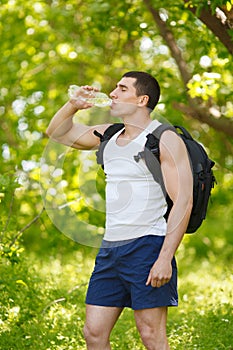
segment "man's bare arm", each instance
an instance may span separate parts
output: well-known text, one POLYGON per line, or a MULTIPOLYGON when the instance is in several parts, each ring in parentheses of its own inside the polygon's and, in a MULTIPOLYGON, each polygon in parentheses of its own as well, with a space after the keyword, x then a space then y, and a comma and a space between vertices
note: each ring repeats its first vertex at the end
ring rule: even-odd
POLYGON ((155 287, 159 287, 166 283, 170 280, 172 271, 171 262, 174 255, 182 239, 187 227, 192 208, 193 192, 193 178, 186 147, 181 139, 176 134, 171 131, 167 131, 162 135, 160 144, 161 166, 166 190, 173 202, 173 206, 168 218, 167 225, 167 233, 158 259, 153 266, 148 277, 147 284, 150 284, 155 287))
MULTIPOLYGON (((92 107, 93 105, 81 99, 72 99, 65 104, 65 105, 61 107, 51 120, 49 125, 46 131, 47 135, 52 139, 58 142, 69 146, 75 148, 83 150, 87 150, 96 148, 99 143, 99 138, 94 135, 93 132, 95 130, 102 134, 110 124, 106 124, 91 126, 89 126, 78 123, 73 123, 73 118, 76 112, 83 109, 87 109, 92 107)), ((86 86, 81 88, 91 92, 95 88, 86 86)), ((82 92, 77 92, 77 98, 80 94, 81 97, 82 92)))

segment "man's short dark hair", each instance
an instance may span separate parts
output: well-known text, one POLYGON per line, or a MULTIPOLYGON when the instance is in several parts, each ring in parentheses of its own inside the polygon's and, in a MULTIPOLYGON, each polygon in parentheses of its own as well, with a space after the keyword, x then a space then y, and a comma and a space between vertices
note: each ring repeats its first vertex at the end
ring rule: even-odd
POLYGON ((158 82, 153 76, 148 73, 139 71, 131 71, 124 74, 123 77, 128 77, 135 78, 136 80, 134 84, 136 91, 137 96, 145 95, 149 95, 149 100, 147 106, 149 109, 153 110, 157 104, 159 100, 160 94, 160 87, 158 82))

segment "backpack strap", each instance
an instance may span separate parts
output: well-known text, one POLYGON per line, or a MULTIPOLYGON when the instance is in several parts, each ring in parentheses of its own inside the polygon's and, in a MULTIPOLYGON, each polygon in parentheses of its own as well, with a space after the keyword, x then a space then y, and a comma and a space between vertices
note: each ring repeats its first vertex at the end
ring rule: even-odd
POLYGON ((173 205, 173 203, 166 191, 163 179, 160 162, 160 152, 159 145, 161 136, 164 131, 171 130, 177 134, 176 129, 172 125, 166 124, 162 124, 153 131, 153 132, 148 134, 146 143, 143 151, 138 153, 138 155, 133 158, 138 162, 142 158, 144 158, 148 169, 151 173, 154 179, 160 186, 162 190, 168 206, 167 211, 164 216, 167 221, 168 216, 173 205))
POLYGON ((144 151, 139 152, 138 154, 134 156, 135 161, 138 163, 140 159, 145 159, 145 162, 155 181, 160 184, 161 187, 165 196, 167 195, 163 180, 160 163, 160 153, 159 144, 162 133, 167 130, 170 130, 177 133, 175 128, 171 125, 167 124, 162 124, 146 136, 147 140, 145 146, 144 151))
POLYGON ((94 135, 95 135, 100 138, 100 143, 98 151, 96 153, 97 160, 97 164, 100 164, 103 168, 104 166, 103 155, 104 149, 107 143, 111 138, 111 137, 119 131, 124 128, 124 124, 122 123, 116 123, 111 125, 105 130, 105 131, 103 135, 101 134, 96 130, 93 131, 94 135))
POLYGON ((160 152, 159 145, 160 139, 164 131, 170 130, 176 133, 177 133, 175 127, 171 125, 167 124, 162 124, 154 130, 149 134, 147 136, 147 141, 145 145, 145 146, 157 159, 160 163, 160 152))
POLYGON ((182 126, 174 125, 174 128, 179 129, 181 132, 181 137, 182 135, 186 138, 185 139, 193 140, 193 138, 189 132, 183 127, 182 126))

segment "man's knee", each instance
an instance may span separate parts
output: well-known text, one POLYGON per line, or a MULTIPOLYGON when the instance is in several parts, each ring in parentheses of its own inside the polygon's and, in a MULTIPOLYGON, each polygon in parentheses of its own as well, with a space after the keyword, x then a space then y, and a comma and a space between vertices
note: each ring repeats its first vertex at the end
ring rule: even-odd
POLYGON ((169 350, 169 347, 166 333, 167 307, 162 307, 160 308, 147 309, 135 311, 135 316, 136 324, 140 334, 142 340, 145 346, 149 350, 169 350))
POLYGON ((169 350, 169 347, 166 334, 165 333, 158 330, 158 331, 153 328, 151 328, 148 326, 144 326, 139 328, 139 330, 142 341, 146 348, 146 349, 151 350, 169 350))
POLYGON ((100 334, 99 330, 93 327, 89 327, 87 324, 85 324, 83 330, 84 338, 87 344, 89 344, 96 343, 98 340, 100 336, 100 334))
MULTIPOLYGON (((87 324, 85 324, 83 330, 84 338, 85 340, 87 345, 92 347, 97 348, 102 344, 102 346, 106 346, 108 342, 108 338, 106 337, 105 336, 103 330, 102 330, 97 326, 98 327, 94 326, 91 327, 87 324)), ((104 347, 103 348, 104 350, 104 347)))

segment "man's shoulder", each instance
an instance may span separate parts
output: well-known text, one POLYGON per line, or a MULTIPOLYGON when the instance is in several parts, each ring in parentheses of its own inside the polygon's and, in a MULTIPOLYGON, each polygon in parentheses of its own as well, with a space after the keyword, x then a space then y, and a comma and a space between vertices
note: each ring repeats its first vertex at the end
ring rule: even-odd
POLYGON ((187 154, 187 150, 185 145, 182 139, 177 132, 175 132, 172 130, 165 130, 161 136, 160 143, 160 155, 165 158, 168 154, 174 156, 181 156, 187 154))

